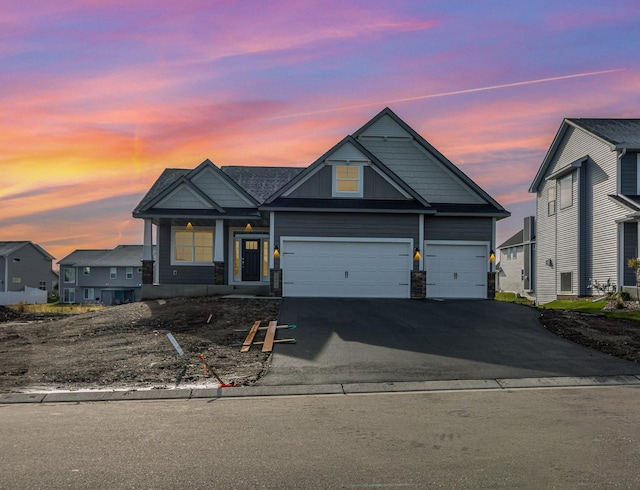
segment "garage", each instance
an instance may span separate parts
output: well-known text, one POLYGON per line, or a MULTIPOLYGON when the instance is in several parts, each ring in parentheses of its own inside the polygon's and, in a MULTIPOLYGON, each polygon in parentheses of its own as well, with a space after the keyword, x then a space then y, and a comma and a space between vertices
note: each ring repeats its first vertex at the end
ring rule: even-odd
POLYGON ((427 277, 426 292, 427 298, 487 298, 488 244, 483 242, 427 242, 425 244, 425 268, 427 277))
POLYGON ((412 240, 353 239, 282 238, 281 257, 283 297, 329 297, 410 298, 410 280, 412 240))

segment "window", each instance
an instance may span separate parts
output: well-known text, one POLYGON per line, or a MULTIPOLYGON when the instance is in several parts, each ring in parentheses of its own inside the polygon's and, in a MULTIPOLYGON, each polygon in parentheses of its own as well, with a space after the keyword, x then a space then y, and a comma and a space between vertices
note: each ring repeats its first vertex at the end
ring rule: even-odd
POLYGON ((513 259, 516 259, 517 257, 517 247, 513 247, 512 256, 513 259))
POLYGON ((550 185, 552 185, 548 190, 548 216, 551 216, 556 214, 556 191, 555 182, 550 185))
POLYGON ((116 279, 117 277, 117 268, 115 267, 111 267, 110 270, 110 279, 116 279))
POLYGON ((84 300, 93 300, 95 297, 94 292, 94 288, 85 288, 84 291, 84 300))
POLYGON ((90 275, 91 269, 89 266, 87 266, 83 268, 83 274, 86 275, 90 275))
POLYGON ((572 272, 566 272, 560 274, 560 290, 563 292, 568 292, 572 291, 572 272))
POLYGON ((15 284, 21 284, 21 277, 12 277, 12 283, 15 284))
POLYGON ((126 279, 133 279, 133 267, 127 267, 126 270, 126 279))
POLYGON ((45 291, 47 291, 47 282, 45 281, 40 281, 39 283, 39 287, 38 289, 45 291))
POLYGON ((560 209, 564 209, 571 206, 573 204, 572 200, 573 194, 572 184, 573 180, 573 175, 569 174, 559 180, 560 192, 560 209))
POLYGON ((176 229, 174 232, 174 253, 173 258, 174 262, 191 263, 213 263, 213 230, 190 230, 176 229))
POLYGON ((362 187, 361 183, 362 179, 362 167, 358 165, 336 165, 333 167, 334 175, 334 196, 351 196, 362 197, 362 187))
POLYGON ((65 268, 63 274, 63 281, 66 283, 75 283, 75 268, 65 268))
POLYGON ((71 288, 65 288, 63 291, 63 302, 66 303, 74 303, 75 301, 75 289, 71 288))

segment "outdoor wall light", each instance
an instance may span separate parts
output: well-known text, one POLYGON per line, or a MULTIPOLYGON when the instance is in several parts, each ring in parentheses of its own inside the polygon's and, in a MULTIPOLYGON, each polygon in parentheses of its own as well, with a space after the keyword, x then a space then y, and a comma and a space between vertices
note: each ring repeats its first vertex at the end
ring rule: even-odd
POLYGON ((193 230, 193 226, 191 222, 188 222, 186 226, 186 230, 193 230))
POLYGON ((276 245, 274 246, 273 257, 276 258, 280 258, 279 247, 280 246, 276 245))
POLYGON ((419 249, 420 248, 415 248, 415 250, 413 258, 414 261, 417 261, 421 259, 421 255, 419 249))
POLYGON ((252 231, 253 231, 253 229, 250 223, 247 223, 245 227, 245 231, 249 232, 252 231))
POLYGON ((489 256, 489 262, 493 263, 494 261, 495 263, 495 254, 493 250, 491 250, 489 256))
POLYGON ((545 263, 547 266, 551 267, 553 266, 553 262, 551 258, 550 258, 546 260, 545 263))

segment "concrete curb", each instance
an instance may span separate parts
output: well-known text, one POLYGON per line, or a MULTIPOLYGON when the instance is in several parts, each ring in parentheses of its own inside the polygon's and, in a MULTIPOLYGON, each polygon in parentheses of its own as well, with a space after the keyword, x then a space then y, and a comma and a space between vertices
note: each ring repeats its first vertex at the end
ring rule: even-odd
POLYGON ((340 395, 376 393, 425 392, 441 391, 494 390, 581 387, 608 386, 629 386, 640 387, 640 374, 634 375, 571 377, 508 378, 481 380, 445 380, 406 382, 357 383, 310 385, 256 386, 229 388, 160 389, 142 390, 57 392, 53 393, 0 393, 0 404, 51 403, 73 403, 105 401, 129 401, 184 399, 224 399, 254 397, 316 395, 340 395))

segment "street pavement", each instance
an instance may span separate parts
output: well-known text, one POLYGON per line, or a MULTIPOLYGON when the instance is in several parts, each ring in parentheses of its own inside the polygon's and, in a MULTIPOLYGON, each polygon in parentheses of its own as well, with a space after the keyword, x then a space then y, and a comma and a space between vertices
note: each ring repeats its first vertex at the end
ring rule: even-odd
POLYGON ((640 488, 640 388, 634 386, 539 389, 468 390, 440 392, 261 397, 210 399, 201 398, 128 402, 58 403, 0 405, 0 488, 9 490, 64 489, 283 489, 451 489, 510 488, 527 489, 640 488))

